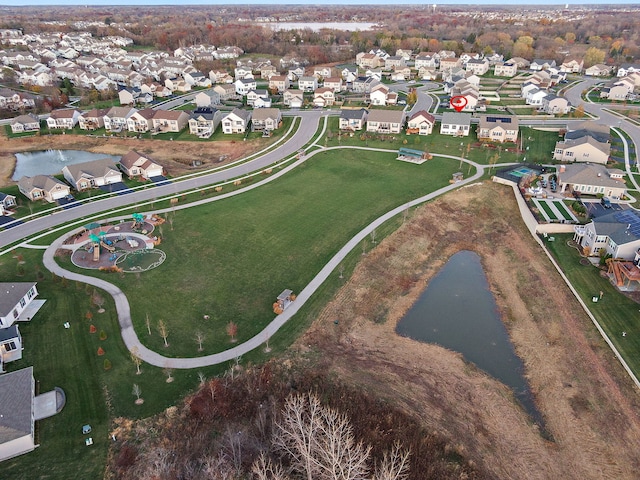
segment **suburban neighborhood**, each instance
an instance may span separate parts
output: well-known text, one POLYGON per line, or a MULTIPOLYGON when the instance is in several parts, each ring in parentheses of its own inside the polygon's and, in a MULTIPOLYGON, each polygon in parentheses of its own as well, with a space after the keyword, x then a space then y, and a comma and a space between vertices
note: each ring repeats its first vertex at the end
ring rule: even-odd
POLYGON ((640 300, 640 115, 640 41, 632 20, 639 12, 635 6, 515 6, 396 5, 100 6, 91 3, 81 9, 64 6, 6 6, 0 26, 0 460, 11 478, 133 478, 451 478, 635 478, 640 424, 634 414, 640 382, 638 307, 640 300), (299 451, 297 425, 313 422, 306 451, 299 451), (515 445, 530 454, 513 463, 515 445), (353 473, 326 473, 337 465, 353 473), (340 454, 323 451, 326 439, 340 454))

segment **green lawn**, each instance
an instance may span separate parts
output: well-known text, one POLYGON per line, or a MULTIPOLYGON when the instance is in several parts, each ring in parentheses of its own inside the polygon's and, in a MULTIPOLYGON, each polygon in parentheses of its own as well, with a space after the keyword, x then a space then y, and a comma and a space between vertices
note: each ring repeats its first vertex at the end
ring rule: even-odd
POLYGON ((555 143, 559 138, 557 132, 549 132, 527 127, 521 127, 520 133, 524 138, 523 143, 524 147, 529 149, 524 153, 509 152, 504 149, 515 149, 514 144, 494 145, 495 148, 484 147, 478 142, 475 132, 475 127, 471 127, 473 131, 469 137, 455 137, 438 134, 440 126, 437 122, 432 134, 427 136, 409 135, 402 134, 388 135, 367 134, 363 131, 357 132, 352 136, 346 135, 338 135, 339 127, 339 121, 337 117, 331 117, 327 131, 331 133, 326 146, 350 145, 392 149, 403 147, 425 150, 434 153, 439 153, 459 156, 463 154, 465 158, 472 160, 481 164, 489 164, 494 156, 498 155, 497 163, 514 162, 521 162, 526 155, 528 162, 537 162, 546 163, 550 162, 555 143))
POLYGON ((589 265, 585 266, 579 263, 580 258, 576 250, 568 246, 566 242, 571 239, 571 235, 565 234, 560 235, 556 234, 556 242, 547 242, 546 244, 583 300, 587 304, 605 332, 625 359, 636 376, 640 376, 640 324, 637 320, 638 316, 639 305, 618 292, 607 279, 600 276, 600 272, 596 267, 589 265), (592 297, 598 295, 601 290, 604 298, 596 303, 592 303, 592 297), (626 336, 622 337, 622 332, 627 332, 626 336))
POLYGON ((549 205, 548 202, 544 201, 539 201, 541 202, 537 202, 540 206, 545 212, 551 221, 552 220, 556 220, 558 219, 556 215, 549 205))
POLYGON ((435 159, 420 166, 398 162, 392 153, 345 151, 327 153, 315 157, 281 179, 248 193, 223 201, 174 213, 173 231, 168 221, 161 228, 162 246, 169 256, 161 267, 138 276, 126 275, 122 279, 114 275, 94 273, 122 287, 130 300, 134 322, 141 340, 151 348, 169 356, 198 356, 194 332, 201 329, 207 337, 202 355, 227 349, 232 345, 225 329, 230 320, 238 324, 238 341, 242 342, 255 334, 273 319, 272 304, 279 293, 287 287, 298 293, 342 245, 365 225, 384 212, 404 202, 444 186, 459 167, 456 162, 435 159), (161 318, 168 325, 170 347, 165 349, 155 327, 161 318), (148 312, 155 330, 150 337, 145 329, 144 320, 148 312))

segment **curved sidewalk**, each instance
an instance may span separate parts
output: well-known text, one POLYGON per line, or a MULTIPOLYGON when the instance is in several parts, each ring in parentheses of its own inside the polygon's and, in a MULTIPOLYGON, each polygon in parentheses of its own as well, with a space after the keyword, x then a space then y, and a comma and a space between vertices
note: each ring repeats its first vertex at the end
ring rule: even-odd
MULTIPOLYGON (((411 207, 416 206, 481 178, 484 173, 485 166, 455 156, 434 154, 434 157, 446 158, 470 164, 476 168, 476 173, 462 182, 452 184, 401 205, 382 215, 365 227, 347 242, 316 275, 300 293, 292 304, 281 314, 277 316, 260 332, 245 342, 225 351, 201 357, 181 358, 165 357, 143 345, 138 338, 133 326, 129 304, 125 294, 116 286, 106 281, 66 270, 55 262, 54 255, 58 249, 63 248, 64 239, 75 232, 70 232, 55 240, 46 250, 43 257, 44 267, 59 276, 87 283, 102 289, 113 297, 115 304, 123 340, 129 350, 135 349, 142 360, 154 366, 178 369, 188 369, 214 365, 230 361, 257 348, 264 343, 284 325, 306 302, 350 252, 375 229, 393 217, 411 207)), ((287 171, 302 163, 316 154, 325 151, 345 147, 334 147, 327 149, 318 150, 291 165, 287 171)), ((365 150, 389 151, 384 149, 365 148, 365 150)))

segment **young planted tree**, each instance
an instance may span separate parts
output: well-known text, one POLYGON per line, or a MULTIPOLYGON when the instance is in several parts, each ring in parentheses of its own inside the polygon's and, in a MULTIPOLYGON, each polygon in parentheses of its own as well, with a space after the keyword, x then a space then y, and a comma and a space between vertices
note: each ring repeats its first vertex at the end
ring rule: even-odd
POLYGON ((199 384, 202 388, 206 382, 206 376, 203 372, 199 371, 198 374, 199 384))
POLYGON ((195 334, 195 340, 198 345, 198 351, 203 351, 203 349, 202 345, 205 338, 205 337, 202 331, 196 331, 195 334))
POLYGON ((231 321, 227 324, 226 329, 226 331, 227 335, 231 338, 231 342, 234 343, 236 342, 236 337, 238 328, 236 324, 232 321, 231 321))
POLYGON ((175 380, 174 379, 172 376, 173 369, 168 366, 165 366, 165 368, 163 368, 163 372, 166 376, 166 383, 171 383, 175 380))
POLYGON ((138 384, 133 384, 132 394, 137 397, 135 402, 138 406, 139 405, 145 402, 144 401, 141 397, 141 389, 138 384))
POLYGON ((149 314, 147 312, 145 319, 145 324, 148 331, 148 334, 151 335, 151 331, 150 320, 149 314))
POLYGON ((139 375, 141 374, 141 370, 140 367, 143 361, 141 357, 139 355, 139 350, 137 346, 135 346, 131 348, 130 353, 131 360, 132 360, 136 367, 136 374, 139 375))
POLYGON ((105 302, 105 298, 96 290, 94 289, 92 296, 92 300, 91 298, 93 304, 98 307, 98 313, 104 313, 105 311, 103 307, 105 302))
POLYGON ((167 341, 168 334, 168 330, 166 325, 164 321, 160 320, 158 323, 158 329, 159 333, 163 339, 165 348, 166 347, 170 346, 169 345, 167 341))

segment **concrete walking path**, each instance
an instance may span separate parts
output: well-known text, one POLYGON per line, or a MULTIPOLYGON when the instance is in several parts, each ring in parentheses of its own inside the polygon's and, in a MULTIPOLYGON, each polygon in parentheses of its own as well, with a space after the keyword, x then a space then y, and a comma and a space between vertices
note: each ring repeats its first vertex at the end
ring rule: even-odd
MULTIPOLYGON (((440 189, 399 206, 382 215, 361 230, 342 247, 299 294, 294 302, 281 314, 277 316, 260 332, 245 342, 225 351, 201 357, 183 358, 174 358, 166 357, 148 348, 141 343, 134 330, 129 303, 124 292, 114 285, 103 280, 69 271, 59 266, 54 260, 55 252, 61 248, 74 248, 63 245, 65 239, 74 232, 67 233, 53 242, 45 251, 43 261, 45 268, 59 276, 72 280, 87 283, 103 290, 113 297, 124 343, 130 351, 135 348, 140 358, 151 365, 165 368, 188 369, 214 365, 230 361, 259 347, 278 331, 287 321, 292 318, 351 251, 374 230, 390 219, 407 209, 424 203, 450 191, 478 180, 484 174, 485 166, 455 156, 434 154, 434 157, 447 158, 458 162, 462 161, 476 168, 476 173, 461 182, 450 184, 440 189)), ((278 173, 279 177, 318 153, 346 147, 332 147, 327 149, 317 150, 292 164, 278 173)), ((256 184, 233 194, 239 194, 260 185, 256 184)), ((390 151, 385 149, 363 148, 363 150, 390 151)), ((260 182, 261 185, 276 178, 275 176, 260 182)), ((194 202, 192 206, 203 202, 194 202)), ((78 232, 84 227, 79 227, 78 232)))

